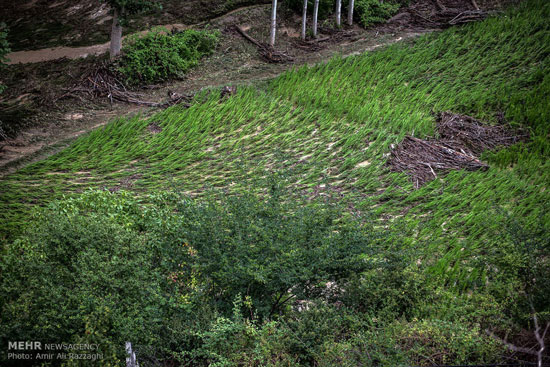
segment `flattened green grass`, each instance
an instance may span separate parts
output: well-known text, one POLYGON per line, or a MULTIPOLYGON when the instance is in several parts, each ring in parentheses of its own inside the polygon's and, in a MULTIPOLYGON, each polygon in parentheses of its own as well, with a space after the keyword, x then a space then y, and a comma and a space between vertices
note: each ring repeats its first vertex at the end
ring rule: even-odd
POLYGON ((220 102, 218 92, 198 97, 199 102, 186 111, 176 106, 147 118, 119 119, 77 140, 72 146, 50 158, 32 165, 0 181, 1 235, 12 236, 23 229, 32 207, 88 188, 129 189, 139 193, 174 188, 197 195, 210 186, 250 191, 254 181, 272 171, 285 173, 295 189, 296 196, 305 200, 318 195, 329 195, 349 201, 353 208, 372 213, 385 225, 401 219, 408 226, 405 236, 428 243, 427 259, 436 273, 462 287, 478 284, 488 277, 469 260, 487 251, 507 216, 517 216, 529 227, 540 222, 550 228, 548 185, 550 181, 550 23, 550 3, 540 0, 532 0, 499 17, 423 37, 412 42, 393 45, 380 51, 345 59, 336 58, 323 65, 304 67, 286 73, 261 88, 242 87, 236 95, 220 102), (434 135, 435 113, 447 110, 468 114, 494 124, 501 115, 513 126, 522 126, 530 130, 531 140, 495 153, 490 151, 482 157, 491 164, 487 172, 454 172, 415 190, 405 174, 390 173, 386 163, 388 152, 407 134, 422 137, 434 135), (162 131, 147 128, 152 124, 160 126, 162 131))

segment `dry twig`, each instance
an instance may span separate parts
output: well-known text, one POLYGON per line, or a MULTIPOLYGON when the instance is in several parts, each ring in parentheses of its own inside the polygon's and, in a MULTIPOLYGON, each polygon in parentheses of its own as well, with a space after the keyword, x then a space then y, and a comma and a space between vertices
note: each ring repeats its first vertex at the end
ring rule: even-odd
POLYGON ((231 28, 236 31, 247 40, 256 46, 261 57, 266 61, 272 63, 284 63, 291 62, 295 59, 293 57, 275 49, 274 47, 265 43, 258 41, 252 37, 247 33, 239 26, 236 25, 231 28))
POLYGON ((67 90, 59 99, 71 97, 83 100, 83 96, 93 100, 99 98, 108 98, 111 104, 115 101, 152 107, 166 108, 175 104, 184 103, 189 107, 189 103, 194 96, 188 96, 180 95, 175 93, 169 94, 170 99, 162 103, 143 100, 143 94, 128 90, 126 86, 120 79, 120 75, 112 68, 111 64, 105 62, 101 62, 82 75, 76 82, 73 87, 67 90))

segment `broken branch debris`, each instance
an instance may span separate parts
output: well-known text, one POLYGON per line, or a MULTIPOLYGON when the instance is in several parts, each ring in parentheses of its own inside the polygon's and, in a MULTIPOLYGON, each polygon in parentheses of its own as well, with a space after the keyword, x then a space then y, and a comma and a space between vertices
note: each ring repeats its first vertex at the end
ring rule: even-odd
POLYGON ((437 130, 439 135, 438 139, 433 138, 421 139, 410 136, 406 136, 402 142, 392 151, 388 163, 394 172, 406 172, 411 178, 416 188, 433 179, 437 178, 437 172, 444 173, 454 170, 466 170, 473 171, 481 169, 487 169, 488 165, 480 160, 479 156, 483 151, 508 146, 527 139, 529 134, 514 131, 505 125, 488 126, 469 116, 456 114, 449 112, 444 112, 438 117, 437 130))
POLYGON ((247 40, 258 48, 258 52, 261 57, 266 61, 272 63, 284 63, 291 62, 295 59, 293 57, 275 49, 274 47, 268 44, 259 41, 255 39, 247 33, 240 27, 235 25, 231 28, 242 36, 247 40))

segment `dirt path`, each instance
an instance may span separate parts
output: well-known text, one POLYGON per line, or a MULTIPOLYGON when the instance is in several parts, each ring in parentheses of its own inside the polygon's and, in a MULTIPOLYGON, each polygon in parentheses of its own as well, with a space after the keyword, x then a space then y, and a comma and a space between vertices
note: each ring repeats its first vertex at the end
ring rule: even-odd
MULTIPOLYGON (((84 58, 88 56, 95 56, 103 54, 109 51, 110 42, 105 43, 82 47, 61 47, 47 48, 36 50, 12 52, 7 55, 8 60, 7 64, 32 63, 42 62, 55 60, 63 58, 73 59, 84 58)), ((231 16, 234 14, 251 9, 261 7, 265 7, 265 5, 254 5, 237 8, 221 16, 212 19, 208 21, 212 23, 231 16)), ((202 22, 197 24, 187 25, 178 23, 174 24, 159 25, 158 27, 162 27, 166 28, 170 31, 177 30, 184 30, 194 26, 199 26, 208 22, 202 22)), ((123 39, 136 34, 144 34, 149 31, 147 30, 124 36, 123 39)))
MULTIPOLYGON (((75 59, 80 58, 84 58, 88 56, 100 55, 109 51, 110 42, 84 47, 58 47, 27 51, 12 52, 7 55, 8 60, 7 64, 32 63, 51 61, 63 58, 75 59)), ((189 26, 181 24, 171 24, 161 26, 166 28, 170 31, 187 29, 189 26)), ((143 34, 148 31, 141 31, 137 34, 143 34)), ((127 35, 123 39, 128 37, 132 35, 127 35)))
MULTIPOLYGON (((354 39, 324 44, 322 48, 315 51, 304 51, 294 46, 295 35, 299 34, 300 18, 295 18, 281 24, 277 47, 294 55, 296 62, 289 64, 267 64, 258 57, 257 49, 238 35, 223 31, 218 52, 203 61, 200 66, 188 73, 183 81, 171 83, 156 89, 144 91, 144 100, 157 101, 167 100, 167 93, 175 92, 185 94, 212 87, 251 84, 270 79, 290 69, 306 64, 311 65, 326 61, 335 55, 349 56, 375 50, 389 44, 406 40, 428 32, 426 31, 404 31, 395 32, 379 29, 366 30, 359 28, 354 28, 358 35, 354 39)), ((28 164, 45 158, 64 148, 72 141, 83 134, 107 124, 114 116, 125 116, 137 113, 154 113, 154 109, 132 105, 116 104, 112 106, 92 106, 76 110, 72 109, 61 115, 47 115, 41 126, 28 129, 19 134, 17 138, 0 142, 0 177, 13 172, 28 164)), ((232 24, 239 24, 257 39, 266 39, 268 31, 262 19, 269 15, 269 6, 257 6, 235 11, 212 22, 214 26, 222 30, 232 24)), ((80 48, 90 51, 90 47, 80 48)), ((42 56, 48 55, 47 51, 42 56)))

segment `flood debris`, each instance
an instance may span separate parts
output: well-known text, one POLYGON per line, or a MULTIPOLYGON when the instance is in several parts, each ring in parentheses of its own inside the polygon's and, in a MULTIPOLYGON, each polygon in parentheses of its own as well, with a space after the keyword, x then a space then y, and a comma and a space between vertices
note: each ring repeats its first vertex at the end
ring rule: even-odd
POLYGON ((492 126, 484 124, 470 116, 447 112, 443 112, 437 118, 437 126, 438 138, 421 139, 407 135, 402 142, 392 149, 388 163, 393 172, 406 172, 410 177, 416 188, 452 170, 464 170, 473 171, 487 169, 488 165, 479 159, 480 154, 485 151, 506 147, 521 141, 525 141, 529 137, 526 132, 515 130, 508 126, 503 124, 492 126))
POLYGON ((277 50, 272 46, 268 44, 259 41, 255 39, 240 27, 238 25, 234 25, 228 28, 229 31, 234 31, 239 34, 248 41, 253 44, 258 48, 258 52, 261 58, 266 61, 270 63, 288 63, 294 61, 294 57, 291 56, 281 51, 277 50))
POLYGON ((120 80, 120 76, 113 69, 110 63, 104 61, 94 65, 82 74, 72 87, 66 90, 66 93, 59 98, 71 97, 80 99, 89 98, 87 99, 107 98, 112 103, 115 101, 145 105, 154 106, 158 104, 154 102, 143 101, 140 99, 141 95, 126 88, 125 83, 120 80))
POLYGON ((76 98, 82 100, 87 99, 92 100, 106 98, 112 103, 116 101, 131 104, 143 105, 151 107, 166 108, 177 104, 181 104, 188 108, 193 97, 192 95, 183 95, 171 92, 168 93, 168 100, 162 102, 158 102, 143 100, 144 95, 127 88, 125 83, 121 81, 121 77, 114 69, 111 63, 103 61, 94 65, 82 74, 75 82, 72 87, 65 89, 65 93, 57 99, 70 98, 76 98))
POLYGON ((466 1, 464 0, 433 0, 431 1, 422 1, 414 2, 409 6, 404 8, 397 14, 388 20, 387 24, 393 26, 399 26, 407 28, 446 28, 455 25, 463 24, 484 19, 493 12, 489 9, 481 9, 475 0, 466 1))
POLYGON ((292 43, 295 47, 308 52, 316 52, 326 48, 331 44, 337 44, 343 42, 354 42, 359 38, 359 34, 353 30, 345 30, 335 29, 328 27, 320 27, 319 31, 323 34, 325 34, 328 36, 319 37, 306 40, 298 39, 293 41, 292 43))
POLYGON ((160 126, 158 122, 152 122, 147 126, 147 130, 152 134, 155 135, 162 132, 163 130, 161 126, 160 126))

